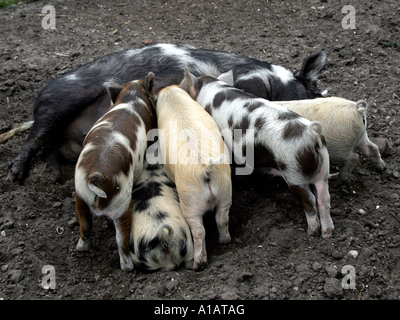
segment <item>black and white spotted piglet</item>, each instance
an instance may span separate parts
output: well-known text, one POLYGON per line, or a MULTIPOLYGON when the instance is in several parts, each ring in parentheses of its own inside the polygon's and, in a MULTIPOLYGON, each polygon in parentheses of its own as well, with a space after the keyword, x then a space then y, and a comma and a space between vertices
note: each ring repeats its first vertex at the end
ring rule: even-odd
POLYGON ((145 166, 141 175, 134 186, 132 197, 133 199, 133 209, 132 228, 130 244, 132 258, 135 268, 152 271, 160 269, 165 270, 174 270, 183 264, 187 268, 193 268, 193 255, 194 253, 193 242, 190 229, 184 217, 180 206, 179 199, 175 184, 170 180, 164 170, 163 166, 158 164, 148 164, 145 160, 145 166))
MULTIPOLYGON (((322 226, 322 237, 331 237, 334 228, 330 213, 330 196, 328 188, 329 164, 329 156, 324 138, 321 134, 322 126, 317 120, 312 122, 285 108, 267 100, 246 93, 227 84, 232 81, 232 73, 221 74, 218 79, 209 76, 195 77, 187 72, 181 86, 188 91, 197 102, 211 114, 221 131, 227 146, 234 156, 236 163, 246 161, 246 167, 251 169, 243 174, 250 174, 253 168, 267 168, 270 174, 280 176, 285 180, 291 190, 300 200, 305 210, 309 234, 316 234, 322 226), (246 146, 246 157, 243 158, 244 142, 246 146), (241 135, 238 135, 236 129, 241 129, 241 135), (250 152, 253 147, 254 153, 250 152), (319 212, 320 222, 318 217, 319 212)), ((236 174, 240 173, 236 169, 236 174)))

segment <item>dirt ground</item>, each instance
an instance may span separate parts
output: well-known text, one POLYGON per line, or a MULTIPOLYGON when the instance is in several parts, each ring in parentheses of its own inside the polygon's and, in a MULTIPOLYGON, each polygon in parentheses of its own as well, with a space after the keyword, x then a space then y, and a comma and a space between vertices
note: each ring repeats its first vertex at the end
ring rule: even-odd
POLYGON ((395 0, 335 1, 216 0, 212 1, 84 1, 71 0, 38 2, 10 7, 0 11, 2 30, 0 37, 0 126, 2 130, 33 118, 33 103, 38 90, 51 80, 70 70, 116 50, 141 46, 146 42, 188 44, 198 47, 236 52, 296 70, 300 68, 304 57, 317 50, 325 50, 330 62, 320 77, 319 88, 328 90, 330 96, 341 96, 352 100, 365 99, 369 102, 368 130, 371 140, 379 142, 387 168, 383 173, 376 171, 369 160, 363 157, 354 171, 350 182, 340 186, 331 183, 331 214, 336 228, 332 238, 308 237, 305 214, 282 180, 254 175, 234 182, 234 200, 230 216, 231 244, 218 246, 216 228, 213 217, 205 217, 209 263, 202 272, 180 269, 176 271, 151 273, 135 272, 128 273, 120 270, 114 228, 106 219, 94 218, 93 250, 84 254, 75 250, 79 235, 79 227, 74 208, 73 166, 65 167, 64 181, 56 182, 53 173, 40 158, 35 159, 30 175, 22 186, 7 180, 9 162, 22 150, 28 133, 22 133, 0 146, 0 299, 251 299, 255 300, 280 299, 400 299, 400 167, 400 110, 400 2, 395 0), (42 28, 42 7, 49 4, 56 9, 56 30, 42 28), (342 13, 342 8, 349 4, 355 7, 355 29, 343 29, 342 22, 348 12, 342 13), (45 290, 41 284, 46 283, 45 266, 52 266, 55 273, 55 289, 45 290), (353 270, 352 282, 343 281, 342 268, 353 270), (348 255, 351 249, 359 253, 355 258, 348 255), (353 290, 342 285, 356 282, 353 290))

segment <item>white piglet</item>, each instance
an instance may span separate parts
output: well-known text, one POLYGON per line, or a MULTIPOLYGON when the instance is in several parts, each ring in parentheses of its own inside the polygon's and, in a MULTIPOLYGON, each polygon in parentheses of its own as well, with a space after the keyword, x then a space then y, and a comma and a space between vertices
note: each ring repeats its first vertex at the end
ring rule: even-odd
POLYGON ((356 102, 338 97, 329 97, 303 100, 287 101, 280 101, 276 103, 287 108, 312 121, 320 121, 322 125, 322 133, 325 138, 330 158, 331 161, 343 165, 340 171, 339 177, 342 182, 348 180, 353 169, 359 160, 359 155, 353 151, 358 151, 372 160, 376 168, 380 170, 384 169, 385 163, 382 159, 378 147, 370 141, 367 132, 367 110, 368 106, 365 100, 360 100, 356 102))
POLYGON ((214 120, 198 103, 191 98, 189 94, 177 86, 171 86, 161 90, 158 95, 156 109, 160 134, 160 150, 164 158, 165 168, 169 177, 175 182, 183 214, 190 227, 194 242, 194 263, 193 268, 197 270, 203 267, 207 261, 207 257, 205 245, 205 230, 202 219, 204 214, 209 211, 215 211, 220 243, 227 243, 231 239, 228 228, 229 222, 229 211, 232 201, 232 191, 229 153, 224 143, 220 132, 214 120))

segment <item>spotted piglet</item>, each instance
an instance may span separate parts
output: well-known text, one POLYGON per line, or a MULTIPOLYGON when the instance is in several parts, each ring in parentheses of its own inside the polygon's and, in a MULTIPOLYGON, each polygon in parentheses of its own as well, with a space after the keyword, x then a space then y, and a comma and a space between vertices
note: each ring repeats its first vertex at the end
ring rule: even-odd
POLYGON ((156 109, 157 115, 161 153, 164 157, 165 169, 168 175, 176 185, 183 214, 191 230, 194 243, 194 260, 193 269, 198 270, 205 266, 207 259, 205 236, 205 229, 203 223, 203 215, 210 211, 214 212, 219 235, 219 243, 228 243, 231 239, 228 228, 229 222, 229 211, 232 201, 231 172, 229 162, 229 154, 216 123, 208 113, 195 101, 191 98, 189 94, 177 86, 170 86, 161 90, 157 97, 156 109))
POLYGON ((273 175, 281 176, 286 182, 291 190, 300 200, 305 210, 308 226, 308 233, 314 235, 322 226, 322 237, 331 237, 334 227, 330 214, 330 196, 328 188, 329 164, 329 157, 324 138, 321 134, 322 126, 317 120, 312 122, 287 109, 267 100, 246 93, 227 84, 232 81, 232 72, 222 74, 218 79, 209 76, 195 77, 189 73, 185 74, 184 87, 202 107, 211 114, 221 130, 225 143, 233 154, 236 164, 244 162, 249 170, 240 172, 240 174, 250 174, 254 168, 267 168, 267 172, 273 175), (244 149, 247 156, 243 157, 244 149))
POLYGON ((184 217, 180 206, 179 199, 175 184, 169 179, 162 165, 158 164, 150 164, 145 161, 145 166, 140 178, 136 181, 132 195, 133 199, 133 214, 131 238, 130 242, 131 246, 132 257, 135 268, 150 271, 161 269, 162 270, 173 270, 184 264, 185 267, 191 269, 193 266, 193 252, 194 254, 193 242, 190 229, 184 217))
POLYGON ((76 250, 87 250, 89 238, 92 230, 92 215, 105 216, 113 221, 116 229, 116 238, 120 259, 121 269, 126 270, 134 269, 129 247, 132 217, 132 188, 135 181, 142 172, 145 152, 147 148, 147 133, 154 125, 153 108, 146 92, 152 84, 153 75, 149 74, 148 78, 129 82, 123 86, 117 85, 107 85, 106 87, 111 99, 114 103, 105 115, 96 122, 85 138, 82 151, 77 162, 75 170, 75 187, 76 209, 80 224, 80 237, 76 250))

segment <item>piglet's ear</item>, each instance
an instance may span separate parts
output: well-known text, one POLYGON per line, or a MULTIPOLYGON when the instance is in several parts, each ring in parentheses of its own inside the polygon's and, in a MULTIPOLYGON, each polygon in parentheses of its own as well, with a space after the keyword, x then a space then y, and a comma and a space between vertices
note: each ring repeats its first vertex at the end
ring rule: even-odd
POLYGON ((152 96, 153 95, 154 83, 154 74, 153 72, 149 72, 149 73, 145 79, 144 84, 144 88, 147 93, 152 96))
POLYGON ((143 85, 145 92, 149 99, 152 105, 154 109, 156 106, 157 97, 156 96, 154 93, 154 78, 155 76, 153 72, 149 72, 147 76, 144 80, 143 85))
POLYGON ((218 75, 218 80, 220 80, 226 83, 231 86, 234 86, 234 80, 233 71, 231 70, 229 71, 224 73, 219 76, 218 75))
POLYGON ((113 104, 116 100, 119 94, 122 90, 125 87, 121 85, 114 83, 104 83, 104 87, 105 87, 108 94, 113 104))
POLYGON ((180 88, 181 88, 190 94, 190 96, 194 99, 196 99, 197 96, 199 91, 198 88, 198 81, 196 77, 192 74, 189 72, 188 68, 185 68, 184 78, 181 82, 180 84, 180 88))

